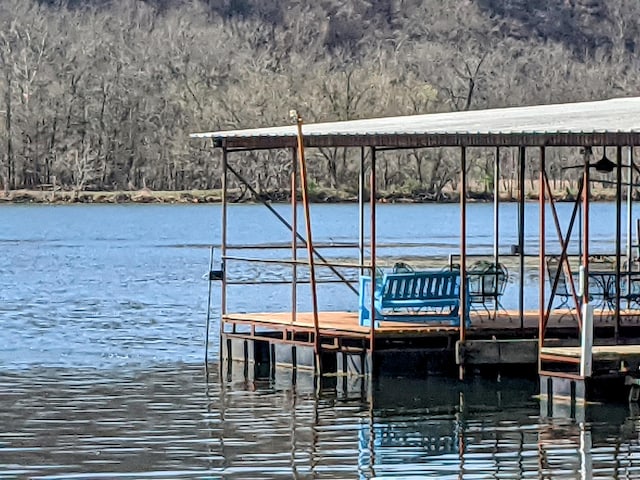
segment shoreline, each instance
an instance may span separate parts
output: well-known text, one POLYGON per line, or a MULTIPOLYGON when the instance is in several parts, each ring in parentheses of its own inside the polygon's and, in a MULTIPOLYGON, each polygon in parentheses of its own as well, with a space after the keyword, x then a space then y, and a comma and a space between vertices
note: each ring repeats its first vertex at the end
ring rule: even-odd
MULTIPOLYGON (((154 191, 147 189, 131 191, 111 191, 33 190, 20 189, 0 192, 0 203, 15 204, 123 204, 136 203, 179 204, 220 203, 222 197, 221 190, 154 191)), ((424 194, 407 194, 400 192, 380 192, 378 196, 379 203, 456 203, 460 201, 457 192, 450 192, 442 198, 434 198, 424 194)), ((310 193, 310 202, 315 203, 358 203, 357 193, 336 190, 318 190, 310 193)), ((263 199, 273 203, 288 203, 291 195, 289 191, 272 191, 263 194, 263 199)), ((591 201, 615 201, 615 192, 609 188, 591 191, 591 201)), ((468 194, 467 201, 480 203, 493 202, 493 194, 471 190, 468 194)), ((229 190, 229 203, 261 203, 253 197, 245 197, 241 192, 229 190)), ((566 190, 553 191, 556 201, 575 201, 575 194, 566 190)), ((499 201, 509 203, 518 201, 518 195, 512 196, 505 192, 499 201)), ((538 195, 536 191, 526 192, 526 201, 538 201, 538 195)))

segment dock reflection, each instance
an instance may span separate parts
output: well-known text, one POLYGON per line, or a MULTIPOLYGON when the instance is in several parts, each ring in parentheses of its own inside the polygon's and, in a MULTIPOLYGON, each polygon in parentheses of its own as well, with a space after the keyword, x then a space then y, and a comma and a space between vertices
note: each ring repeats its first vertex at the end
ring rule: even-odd
POLYGON ((607 472, 608 478, 639 478, 640 472, 638 446, 640 442, 640 410, 637 403, 621 404, 575 403, 563 401, 548 402, 546 398, 540 398, 540 409, 539 449, 541 472, 545 472, 544 478, 552 478, 552 473, 557 471, 561 464, 565 469, 569 465, 578 472, 581 479, 603 478, 603 472, 607 472))
POLYGON ((358 478, 408 477, 467 478, 491 477, 496 478, 631 478, 640 473, 639 418, 637 409, 622 405, 590 405, 583 409, 554 408, 550 417, 548 406, 537 398, 536 381, 505 379, 499 381, 476 379, 464 384, 444 378, 410 379, 382 377, 373 382, 361 377, 335 377, 321 381, 309 373, 298 373, 295 382, 291 381, 291 370, 277 370, 271 381, 260 380, 243 384, 244 379, 228 376, 222 394, 232 397, 235 388, 274 389, 286 391, 291 451, 291 467, 297 474, 324 477, 327 461, 358 462, 351 467, 342 466, 346 478, 352 478, 356 468, 358 478), (300 410, 302 403, 311 410, 300 410), (346 418, 339 411, 350 412, 346 418))
POLYGON ((381 377, 373 384, 360 377, 319 379, 310 373, 276 369, 269 377, 247 377, 244 371, 228 372, 213 368, 206 378, 200 365, 171 365, 160 368, 99 373, 92 369, 47 369, 0 374, 0 384, 6 388, 0 398, 0 422, 5 428, 0 439, 0 478, 216 478, 233 479, 320 478, 333 479, 401 477, 434 478, 640 478, 640 416, 626 405, 588 405, 585 411, 556 408, 551 416, 535 395, 538 382, 478 379, 465 383, 435 377, 422 380, 381 377))

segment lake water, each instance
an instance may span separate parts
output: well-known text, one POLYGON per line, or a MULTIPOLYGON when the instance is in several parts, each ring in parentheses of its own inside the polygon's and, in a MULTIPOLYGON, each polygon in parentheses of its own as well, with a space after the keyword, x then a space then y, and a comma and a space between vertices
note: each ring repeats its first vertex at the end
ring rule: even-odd
MULTIPOLYGON (((584 412, 555 411, 552 417, 536 398, 536 381, 505 379, 474 379, 463 385, 448 379, 381 378, 371 386, 356 379, 341 379, 330 386, 301 373, 291 382, 291 372, 278 370, 272 379, 255 381, 245 378, 242 369, 221 373, 215 364, 206 375, 202 366, 208 283, 209 245, 220 241, 220 211, 217 205, 126 205, 31 206, 5 205, 0 206, 0 366, 0 478, 88 479, 93 478, 407 478, 640 478, 640 417, 630 405, 591 406, 584 412)), ((456 205, 383 205, 378 209, 379 243, 393 245, 380 251, 385 261, 456 253, 459 224, 456 205), (418 246, 396 246, 407 241, 418 246)), ((259 205, 230 207, 230 244, 287 243, 291 235, 259 205)), ((313 205, 314 240, 318 242, 356 242, 358 209, 353 205, 313 205)), ((289 309, 289 286, 230 286, 229 309, 262 311, 289 309)), ((474 254, 492 251, 492 205, 469 205, 469 243, 474 254)), ((614 205, 592 205, 593 250, 612 252, 614 205)), ((287 278, 288 268, 233 262, 228 265, 230 277, 247 280, 287 278)), ((355 310, 357 298, 342 284, 321 285, 321 307, 355 310)), ((506 204, 501 207, 501 250, 507 252, 516 241, 517 205, 506 204)), ((527 204, 526 253, 534 253, 537 247, 537 205, 527 204)), ((237 250, 237 255, 283 258, 289 253, 280 251, 237 250)), ((322 250, 327 257, 345 258, 357 256, 353 249, 322 250)), ((213 285, 213 332, 217 331, 219 286, 213 285)), ((535 274, 527 276, 527 303, 535 302, 535 274)), ((504 299, 510 307, 518 300, 512 283, 504 299)), ((209 356, 217 359, 219 347, 215 333, 209 356)), ((565 222, 571 205, 558 206, 565 222)), ((286 215, 289 207, 277 206, 286 215)))

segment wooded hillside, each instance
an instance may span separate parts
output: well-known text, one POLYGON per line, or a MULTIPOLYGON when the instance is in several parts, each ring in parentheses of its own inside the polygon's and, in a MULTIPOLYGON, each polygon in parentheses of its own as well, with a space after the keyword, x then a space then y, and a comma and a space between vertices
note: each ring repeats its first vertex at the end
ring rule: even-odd
MULTIPOLYGON (((113 190, 149 188, 155 190, 207 189, 219 187, 219 159, 204 142, 189 141, 188 132, 289 123, 288 110, 298 108, 306 122, 596 99, 638 94, 640 2, 620 0, 320 0, 314 3, 291 0, 167 0, 69 1, 3 0, 0 4, 0 182, 6 189, 35 188, 53 183, 78 190, 113 190)), ((423 193, 437 199, 455 179, 451 153, 445 149, 382 155, 380 189, 423 193)), ((340 149, 309 152, 312 185, 349 190, 358 183, 351 158, 359 152, 340 149)), ((290 152, 245 154, 240 164, 260 192, 287 190, 290 152)), ((484 152, 476 152, 471 177, 488 187, 493 181, 484 152)), ((513 174, 511 152, 504 151, 504 178, 513 174)), ((552 167, 553 176, 573 175, 552 167)))

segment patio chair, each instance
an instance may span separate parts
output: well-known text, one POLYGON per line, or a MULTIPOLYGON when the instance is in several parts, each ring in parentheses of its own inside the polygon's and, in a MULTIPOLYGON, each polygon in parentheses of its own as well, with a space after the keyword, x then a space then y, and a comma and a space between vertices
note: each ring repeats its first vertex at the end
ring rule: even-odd
POLYGON ((471 265, 468 272, 469 282, 469 293, 471 305, 481 305, 491 318, 491 312, 487 306, 493 304, 495 311, 499 308, 506 312, 505 308, 500 304, 500 299, 504 292, 509 276, 507 268, 503 264, 482 260, 471 265))
POLYGON ((555 296, 560 298, 560 303, 554 307, 557 309, 564 307, 571 309, 573 309, 568 300, 572 298, 572 294, 568 285, 564 269, 561 264, 559 256, 549 256, 546 261, 547 268, 550 287, 552 290, 556 276, 558 277, 556 290, 555 292, 555 296))
POLYGON ((396 262, 393 266, 392 272, 395 273, 405 273, 414 272, 414 268, 410 265, 406 263, 402 262, 396 262))

